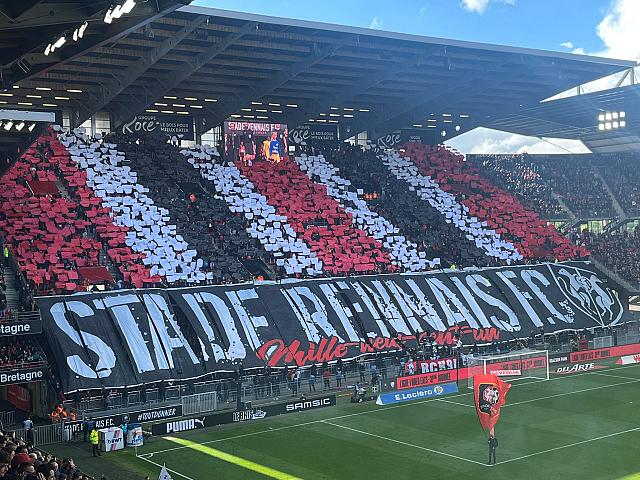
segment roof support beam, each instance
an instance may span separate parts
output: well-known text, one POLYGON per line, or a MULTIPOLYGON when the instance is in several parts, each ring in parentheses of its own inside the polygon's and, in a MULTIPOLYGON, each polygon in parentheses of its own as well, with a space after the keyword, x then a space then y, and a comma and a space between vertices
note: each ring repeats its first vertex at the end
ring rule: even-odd
POLYGON ((205 131, 222 122, 231 115, 235 113, 253 99, 259 99, 271 93, 288 82, 290 80, 315 65, 334 54, 343 45, 339 44, 321 47, 314 43, 313 51, 308 57, 301 61, 294 63, 286 69, 277 73, 269 80, 250 89, 249 93, 251 97, 245 95, 241 98, 239 97, 234 101, 225 103, 222 107, 218 109, 214 115, 207 116, 206 122, 203 126, 205 131))
POLYGON ((371 76, 367 78, 363 78, 355 84, 333 95, 327 95, 314 101, 313 109, 308 108, 288 119, 288 125, 290 130, 299 124, 306 122, 309 118, 329 109, 332 105, 338 105, 350 100, 359 95, 365 93, 370 89, 396 77, 399 74, 408 69, 420 65, 433 55, 425 56, 414 56, 408 59, 402 61, 398 61, 381 71, 377 71, 371 76))
POLYGON ((134 65, 114 75, 113 78, 105 82, 101 82, 100 97, 92 101, 86 103, 78 114, 75 124, 81 124, 95 113, 103 108, 112 100, 126 88, 134 82, 159 60, 186 38, 201 25, 206 22, 208 17, 200 16, 196 21, 182 28, 171 37, 166 38, 162 43, 137 60, 134 65))
POLYGON ((165 93, 176 87, 187 78, 223 52, 241 37, 254 29, 258 24, 254 22, 249 22, 233 33, 228 35, 218 42, 213 44, 211 48, 194 57, 192 61, 186 62, 180 70, 166 74, 158 78, 156 87, 149 90, 147 95, 143 97, 138 97, 132 100, 128 99, 125 106, 115 109, 113 113, 114 125, 119 126, 134 115, 143 111, 149 104, 154 102, 165 93))

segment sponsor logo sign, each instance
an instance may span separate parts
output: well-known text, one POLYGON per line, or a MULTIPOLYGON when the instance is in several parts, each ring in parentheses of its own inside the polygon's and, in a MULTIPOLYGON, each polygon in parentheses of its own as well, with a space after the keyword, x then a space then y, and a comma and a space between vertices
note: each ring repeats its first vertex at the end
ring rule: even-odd
POLYGON ((306 124, 298 126, 292 130, 289 137, 291 140, 292 144, 305 146, 310 143, 327 142, 334 142, 338 140, 337 131, 337 126, 333 125, 313 125, 306 124))
POLYGON ((123 134, 133 134, 139 132, 160 132, 169 136, 174 136, 183 135, 184 140, 194 140, 193 116, 186 116, 159 114, 147 114, 134 115, 133 119, 122 125, 121 130, 123 134))
POLYGON ((640 354, 635 354, 637 355, 626 355, 621 357, 616 363, 616 364, 621 365, 626 365, 640 363, 640 354))
POLYGON ((441 396, 458 392, 458 388, 456 383, 446 383, 446 384, 423 387, 407 390, 397 391, 380 394, 376 400, 376 404, 383 405, 407 402, 441 396))
POLYGON ((313 398, 302 400, 272 404, 254 408, 236 411, 231 411, 188 419, 184 419, 153 424, 151 430, 154 435, 163 435, 182 432, 196 429, 240 422, 247 422, 275 416, 327 407, 336 405, 336 395, 328 395, 321 397, 313 398))
POLYGON ((0 323, 0 336, 11 336, 31 334, 38 334, 42 332, 42 321, 15 321, 17 322, 5 323, 0 323))
POLYGON ((513 369, 511 370, 491 370, 487 373, 498 375, 496 376, 520 376, 521 374, 521 370, 517 369, 513 369))
POLYGON ((562 354, 558 355, 553 355, 549 356, 549 364, 566 363, 570 362, 569 361, 569 354, 562 354))
POLYGON ((640 344, 629 344, 629 345, 582 351, 574 352, 570 354, 570 362, 575 363, 598 360, 605 360, 613 357, 636 354, 640 353, 640 344))
POLYGON ((557 368, 555 373, 560 374, 569 374, 599 369, 606 368, 605 366, 597 365, 593 363, 589 363, 585 364, 578 364, 562 366, 557 368))
POLYGON ((0 385, 5 385, 25 383, 36 381, 42 381, 45 377, 45 367, 41 368, 22 370, 17 370, 0 372, 0 385))

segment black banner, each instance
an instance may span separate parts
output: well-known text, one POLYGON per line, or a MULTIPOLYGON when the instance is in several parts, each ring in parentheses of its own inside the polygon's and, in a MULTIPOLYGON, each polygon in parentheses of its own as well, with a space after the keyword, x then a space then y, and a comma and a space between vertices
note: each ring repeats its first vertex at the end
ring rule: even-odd
POLYGON ((22 366, 13 370, 5 370, 0 373, 0 386, 23 383, 44 381, 46 374, 47 368, 46 366, 32 367, 27 366, 22 366))
MULTIPOLYGON (((124 423, 136 423, 149 422, 172 418, 182 417, 183 412, 181 404, 140 411, 130 412, 92 418, 97 429, 120 426, 124 423)), ((85 422, 81 420, 70 422, 65 422, 64 427, 71 434, 83 431, 85 422)))
POLYGON ((617 291, 587 262, 564 263, 419 274, 372 276, 298 281, 276 284, 211 286, 166 290, 152 289, 37 298, 45 328, 57 360, 65 391, 129 386, 158 381, 196 378, 215 371, 236 371, 241 362, 244 368, 278 367, 286 364, 301 366, 397 349, 396 336, 407 342, 414 341, 416 332, 428 331, 433 340, 440 344, 453 344, 458 333, 466 346, 526 337, 544 327, 545 333, 612 325, 622 322, 625 309, 617 291))
POLYGON ((134 134, 138 132, 154 132, 158 131, 169 136, 174 136, 183 135, 182 140, 195 140, 194 130, 192 117, 187 115, 180 115, 156 114, 139 114, 129 121, 123 124, 121 130, 123 134, 134 134))
POLYGON ((337 125, 319 124, 317 125, 305 124, 298 126, 290 132, 289 136, 291 144, 305 146, 310 144, 326 142, 338 142, 337 125))
POLYGON ((32 320, 28 321, 16 321, 4 323, 0 323, 0 336, 9 336, 26 335, 42 333, 42 322, 39 320, 32 320))
POLYGON ((267 405, 244 410, 223 412, 216 414, 200 416, 194 418, 158 423, 152 425, 152 435, 164 435, 178 433, 191 430, 216 426, 233 423, 247 422, 280 415, 317 409, 336 405, 336 394, 319 397, 267 405))

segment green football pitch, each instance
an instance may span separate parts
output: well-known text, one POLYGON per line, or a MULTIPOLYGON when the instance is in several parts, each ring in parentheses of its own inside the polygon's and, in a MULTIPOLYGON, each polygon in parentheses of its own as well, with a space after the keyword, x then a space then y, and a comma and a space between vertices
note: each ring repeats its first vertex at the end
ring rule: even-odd
POLYGON ((132 449, 91 458, 87 446, 72 443, 52 449, 59 456, 73 456, 80 467, 98 479, 142 480, 146 474, 155 480, 164 463, 174 480, 301 479, 353 480, 448 479, 623 479, 640 478, 640 366, 633 365, 592 371, 574 375, 554 376, 548 381, 514 382, 495 432, 499 440, 496 466, 487 465, 488 449, 485 434, 479 426, 471 392, 461 383, 461 392, 447 397, 379 407, 373 402, 351 405, 346 397, 339 399, 338 406, 247 423, 194 431, 172 437, 152 438, 135 454, 132 449))

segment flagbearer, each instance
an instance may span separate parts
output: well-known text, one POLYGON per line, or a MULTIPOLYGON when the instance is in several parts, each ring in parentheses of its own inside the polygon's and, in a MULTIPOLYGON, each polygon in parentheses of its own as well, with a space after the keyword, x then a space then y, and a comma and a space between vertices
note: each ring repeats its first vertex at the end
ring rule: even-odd
POLYGON ((489 459, 488 464, 495 464, 496 462, 496 450, 498 446, 498 441, 493 432, 489 436, 488 440, 489 450, 489 459))

